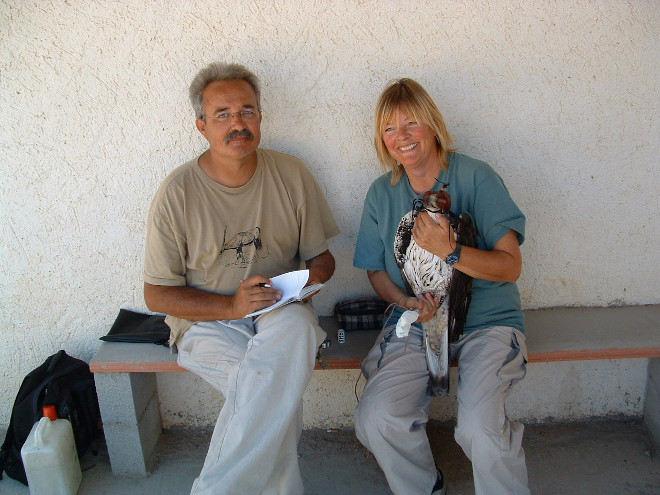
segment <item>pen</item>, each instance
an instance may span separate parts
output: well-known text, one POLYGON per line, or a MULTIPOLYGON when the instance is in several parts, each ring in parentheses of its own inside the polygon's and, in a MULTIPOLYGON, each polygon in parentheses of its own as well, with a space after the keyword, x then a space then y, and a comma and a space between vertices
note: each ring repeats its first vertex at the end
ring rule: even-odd
POLYGON ((260 287, 271 288, 271 286, 269 284, 265 283, 259 283, 258 286, 260 287))

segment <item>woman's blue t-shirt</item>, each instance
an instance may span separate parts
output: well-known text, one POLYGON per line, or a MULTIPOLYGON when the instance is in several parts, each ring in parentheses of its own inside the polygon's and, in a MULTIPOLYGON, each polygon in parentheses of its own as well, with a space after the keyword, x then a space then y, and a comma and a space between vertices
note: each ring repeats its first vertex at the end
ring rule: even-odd
MULTIPOLYGON (((502 179, 487 163, 454 152, 450 156, 449 167, 441 172, 435 189, 439 190, 444 182, 451 197, 451 210, 456 214, 469 213, 478 231, 478 249, 492 250, 494 245, 510 230, 517 232, 520 245, 524 240, 525 217, 511 197, 502 179)), ((405 291, 405 286, 394 256, 394 237, 401 218, 412 210, 414 200, 422 198, 413 191, 405 173, 395 186, 391 186, 391 172, 381 176, 372 183, 366 197, 356 247, 353 264, 358 268, 374 271, 385 270, 394 282, 405 291)), ((498 325, 511 326, 524 332, 524 318, 521 308, 519 292, 516 283, 487 281, 480 279, 473 279, 472 296, 464 332, 471 332, 479 329, 498 325)), ((394 324, 401 312, 396 311, 387 323, 394 324)))

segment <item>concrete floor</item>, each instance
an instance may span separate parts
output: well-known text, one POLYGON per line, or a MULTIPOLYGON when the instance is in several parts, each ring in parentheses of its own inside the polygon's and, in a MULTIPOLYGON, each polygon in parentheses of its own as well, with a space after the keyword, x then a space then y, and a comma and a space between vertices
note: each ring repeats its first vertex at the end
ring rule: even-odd
MULTIPOLYGON (((533 425, 527 426, 524 440, 531 490, 534 495, 553 494, 660 495, 660 456, 656 454, 645 427, 635 420, 591 420, 586 422, 533 425)), ((107 453, 101 441, 97 455, 86 454, 81 461, 84 472, 79 495, 114 495, 187 494, 194 479, 201 468, 211 431, 169 430, 164 432, 157 448, 157 467, 150 476, 140 479, 116 478, 111 473, 107 453)), ((305 430, 298 450, 307 495, 385 495, 390 493, 383 475, 373 457, 358 443, 352 430, 305 430)), ((470 463, 453 440, 453 425, 431 421, 427 427, 437 463, 449 479, 449 495, 474 494, 470 463)), ((4 495, 29 495, 29 488, 5 476, 0 483, 0 492, 4 495)), ((0 431, 0 438, 4 440, 4 431, 0 431)))

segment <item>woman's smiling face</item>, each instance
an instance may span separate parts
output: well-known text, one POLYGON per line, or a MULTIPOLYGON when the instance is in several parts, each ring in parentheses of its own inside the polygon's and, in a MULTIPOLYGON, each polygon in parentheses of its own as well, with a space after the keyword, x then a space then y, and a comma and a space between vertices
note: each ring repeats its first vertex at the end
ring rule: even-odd
POLYGON ((417 168, 424 168, 428 166, 437 166, 438 150, 434 132, 428 125, 417 122, 411 114, 404 108, 398 108, 392 115, 384 127, 382 133, 382 139, 390 155, 408 171, 408 167, 417 168))

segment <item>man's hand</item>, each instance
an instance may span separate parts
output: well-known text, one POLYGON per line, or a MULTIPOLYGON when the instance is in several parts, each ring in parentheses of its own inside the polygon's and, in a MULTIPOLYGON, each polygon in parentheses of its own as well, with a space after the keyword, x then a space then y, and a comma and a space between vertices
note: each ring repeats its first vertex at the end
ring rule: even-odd
POLYGON ((281 298, 281 291, 264 286, 271 283, 267 277, 255 275, 241 282, 235 295, 225 295, 185 286, 164 286, 145 283, 144 288, 145 303, 150 310, 181 318, 198 321, 227 320, 244 318, 248 314, 273 304, 281 298))
POLYGON ((245 280, 240 283, 238 290, 232 298, 230 303, 231 313, 235 315, 232 319, 238 319, 242 318, 246 315, 267 307, 275 303, 280 299, 282 294, 280 290, 270 287, 270 280, 264 276, 258 275, 254 275, 245 280))

